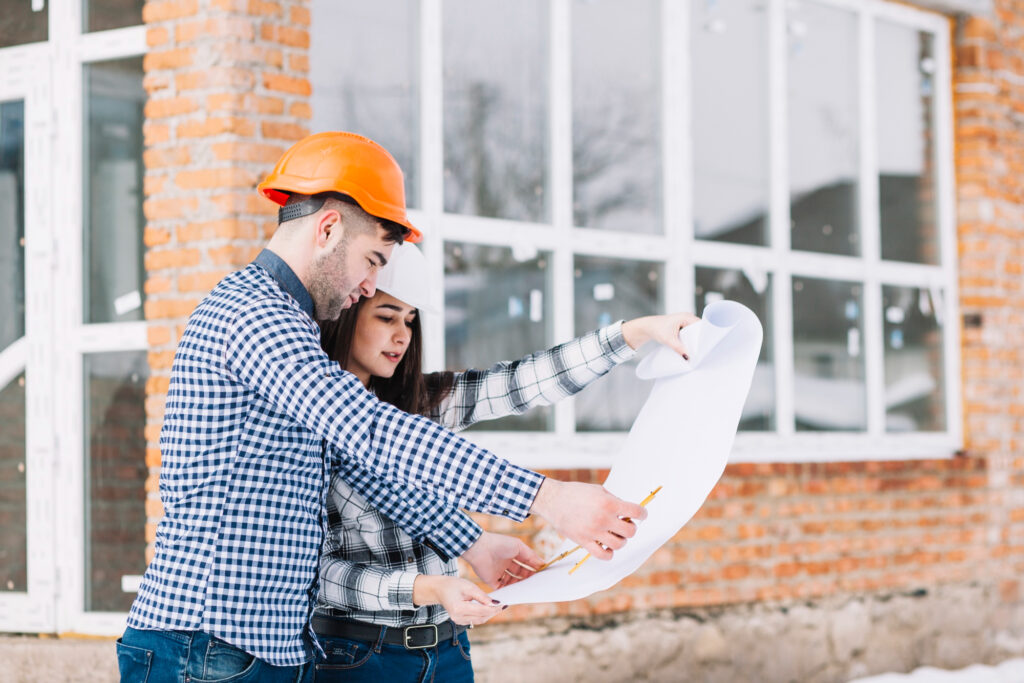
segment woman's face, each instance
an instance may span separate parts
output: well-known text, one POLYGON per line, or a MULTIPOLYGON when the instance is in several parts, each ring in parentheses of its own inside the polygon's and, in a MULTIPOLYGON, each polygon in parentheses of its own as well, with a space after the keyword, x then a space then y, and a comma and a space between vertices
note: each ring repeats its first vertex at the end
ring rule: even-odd
POLYGON ((346 369, 354 374, 367 386, 371 376, 386 378, 391 377, 407 351, 412 333, 411 326, 417 313, 416 309, 379 290, 372 298, 366 301, 359 311, 353 336, 348 367, 346 369))

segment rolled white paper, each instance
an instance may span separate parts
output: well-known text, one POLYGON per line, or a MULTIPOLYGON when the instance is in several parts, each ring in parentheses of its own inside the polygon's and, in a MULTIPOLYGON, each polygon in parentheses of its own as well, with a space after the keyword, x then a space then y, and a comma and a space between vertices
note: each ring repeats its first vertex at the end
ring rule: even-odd
MULTIPOLYGON (((490 596, 506 604, 570 601, 607 589, 636 570, 694 516, 721 477, 730 453, 761 348, 763 333, 761 323, 749 309, 734 301, 719 301, 707 307, 702 320, 681 330, 680 337, 689 357, 688 362, 667 346, 660 346, 640 363, 636 372, 641 379, 656 379, 650 394, 633 425, 623 449, 616 458, 604 486, 622 499, 639 502, 661 485, 661 491, 647 504, 648 518, 639 524, 637 534, 609 561, 589 560, 570 576, 569 570, 587 554, 581 549, 522 582, 493 591, 490 596)), ((554 555, 571 548, 576 544, 568 541, 554 555)))

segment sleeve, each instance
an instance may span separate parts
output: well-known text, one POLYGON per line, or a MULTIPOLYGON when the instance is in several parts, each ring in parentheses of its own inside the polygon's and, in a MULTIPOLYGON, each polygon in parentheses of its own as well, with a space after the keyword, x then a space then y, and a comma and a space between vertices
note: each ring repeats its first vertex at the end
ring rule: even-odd
POLYGON ((320 572, 320 599, 331 606, 368 611, 417 610, 413 600, 413 587, 417 573, 400 570, 387 569, 373 565, 357 563, 326 555, 321 559, 320 572))
POLYGON ((548 405, 575 394, 619 364, 635 357, 635 352, 626 342, 622 334, 622 320, 606 327, 543 351, 532 354, 516 361, 500 362, 486 370, 469 370, 456 375, 452 389, 432 416, 445 427, 457 431, 477 422, 521 413, 533 407, 548 405))
POLYGON ((400 526, 411 537, 429 547, 443 560, 448 560, 462 555, 481 535, 482 529, 465 514, 434 495, 398 482, 389 484, 378 478, 359 462, 353 459, 338 459, 333 474, 340 477, 384 514, 400 526))
POLYGON ((315 327, 282 301, 266 298, 244 309, 233 322, 226 353, 226 366, 239 380, 290 417, 336 447, 331 451, 341 458, 359 460, 371 473, 388 482, 398 482, 436 495, 452 506, 502 516, 518 521, 525 519, 544 479, 541 474, 514 465, 448 431, 425 417, 409 415, 373 397, 352 374, 342 371, 320 348, 315 327))

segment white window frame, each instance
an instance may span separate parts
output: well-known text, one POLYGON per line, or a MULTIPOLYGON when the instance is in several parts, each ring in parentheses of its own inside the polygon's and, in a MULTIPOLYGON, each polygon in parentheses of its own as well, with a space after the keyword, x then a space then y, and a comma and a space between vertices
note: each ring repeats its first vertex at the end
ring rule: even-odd
POLYGON ((55 626, 54 592, 56 587, 54 528, 55 522, 52 493, 57 454, 48 407, 54 403, 52 354, 54 346, 50 323, 51 275, 53 268, 53 216, 50 195, 47 190, 51 179, 52 142, 48 132, 52 123, 51 88, 44 69, 52 56, 46 44, 30 44, 0 51, 0 102, 20 100, 24 102, 25 130, 25 308, 25 336, 0 352, 0 386, 4 386, 25 371, 26 446, 25 455, 26 491, 27 582, 26 592, 0 592, 0 630, 19 631, 49 631, 55 626))
MULTIPOLYGON (((666 310, 693 309, 695 267, 755 268, 772 274, 773 356, 776 372, 776 431, 738 433, 731 462, 809 462, 950 457, 962 449, 959 316, 955 234, 952 110, 949 20, 941 15, 879 0, 812 0, 856 13, 859 19, 860 210, 864 257, 848 257, 789 250, 789 193, 787 167, 786 37, 785 0, 768 0, 771 246, 765 247, 696 240, 692 228, 692 168, 690 93, 689 4, 662 0, 662 135, 664 235, 648 235, 574 227, 572 209, 571 0, 550 0, 549 126, 551 226, 454 214, 444 212, 443 161, 442 0, 421 0, 420 209, 412 212, 413 220, 424 227, 428 237, 423 246, 432 268, 431 289, 436 309, 443 310, 443 251, 446 240, 502 247, 522 246, 552 252, 553 342, 573 338, 573 257, 577 254, 656 261, 665 265, 664 295, 666 310), (929 32, 934 36, 936 173, 941 260, 938 266, 881 261, 878 216, 873 44, 876 21, 880 19, 929 32), (791 284, 793 275, 848 280, 864 284, 864 323, 868 422, 866 432, 796 433, 794 426, 791 284), (912 286, 943 292, 942 307, 946 431, 885 434, 882 320, 882 284, 912 286)), ((576 434, 573 400, 556 405, 553 432, 476 432, 472 439, 521 465, 540 468, 608 467, 624 441, 624 433, 576 434)), ((444 325, 441 316, 426 315, 425 366, 434 369, 444 367, 444 325)))
MULTIPOLYGON (((0 594, 0 631, 47 632, 111 635, 124 630, 124 612, 85 612, 85 492, 84 359, 87 354, 115 351, 145 351, 148 347, 145 322, 83 324, 82 278, 84 255, 83 177, 84 149, 84 67, 93 62, 143 56, 147 50, 144 25, 91 33, 82 32, 82 0, 49 0, 49 33, 47 42, 0 49, 0 99, 11 99, 7 93, 26 91, 26 226, 26 276, 34 292, 27 295, 27 336, 18 353, 26 356, 31 378, 27 383, 29 590, 26 600, 15 594, 0 594)), ((0 362, 0 373, 11 373, 6 352, 0 362)))

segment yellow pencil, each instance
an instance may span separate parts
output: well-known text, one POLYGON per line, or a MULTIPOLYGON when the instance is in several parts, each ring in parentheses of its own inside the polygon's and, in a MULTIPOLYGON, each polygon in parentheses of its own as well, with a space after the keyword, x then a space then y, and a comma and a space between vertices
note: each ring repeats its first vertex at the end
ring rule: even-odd
MULTIPOLYGON (((663 487, 659 485, 655 490, 650 493, 640 504, 641 507, 645 507, 663 487)), ((571 574, 577 570, 591 555, 588 553, 585 557, 576 564, 568 573, 571 574)), ((551 562, 553 562, 574 551, 568 551, 551 562)), ((626 521, 632 521, 628 517, 623 520, 626 521)))

